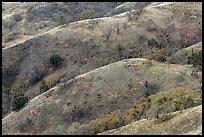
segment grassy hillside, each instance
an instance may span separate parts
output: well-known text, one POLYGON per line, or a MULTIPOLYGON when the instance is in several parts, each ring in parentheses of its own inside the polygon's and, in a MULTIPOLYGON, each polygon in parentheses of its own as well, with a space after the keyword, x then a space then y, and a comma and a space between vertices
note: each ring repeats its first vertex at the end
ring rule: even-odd
MULTIPOLYGON (((166 105, 174 108, 170 111, 176 111, 182 108, 194 107, 202 103, 196 99, 201 100, 202 82, 202 4, 198 2, 86 2, 53 2, 53 3, 41 2, 3 3, 2 8, 2 105, 3 134, 95 134, 123 126, 142 119, 146 117, 148 109, 152 110, 158 102, 154 101, 159 99, 174 101, 176 104, 166 105), (18 111, 15 109, 23 107, 18 111)), ((149 133, 156 130, 155 134, 165 134, 163 131, 157 130, 157 127, 153 127, 149 133)), ((184 117, 181 122, 186 122, 184 117)), ((181 134, 187 133, 186 129, 181 134)), ((165 130, 170 128, 164 126, 165 130)), ((185 112, 193 113, 190 110, 185 112)), ((179 134, 178 130, 174 131, 179 134)))
MULTIPOLYGON (((129 18, 128 14, 124 14, 117 16, 84 20, 66 24, 52 29, 44 33, 32 36, 32 38, 25 39, 20 43, 12 45, 13 44, 8 44, 12 47, 3 48, 2 54, 3 62, 2 72, 3 76, 3 83, 5 99, 7 103, 3 103, 3 114, 9 111, 9 101, 10 95, 19 92, 23 92, 31 99, 39 94, 39 86, 43 79, 51 74, 60 73, 65 73, 64 81, 68 80, 78 75, 111 63, 127 58, 132 58, 145 57, 154 59, 160 61, 164 61, 173 55, 177 51, 182 48, 201 41, 201 36, 199 30, 202 24, 200 23, 201 15, 200 3, 174 3, 161 6, 147 5, 141 12, 135 11, 131 12, 132 19, 129 18), (59 54, 65 59, 61 67, 56 70, 53 70, 49 63, 49 58, 54 54, 59 54), (43 78, 35 83, 30 85, 28 81, 30 73, 32 70, 32 64, 36 67, 38 72, 43 74, 43 78), (192 27, 191 31, 194 35, 187 36, 189 32, 185 29, 183 29, 181 24, 189 21, 190 24, 186 24, 186 28, 192 27), (152 39, 156 40, 156 44, 149 44, 152 39), (106 38, 109 31, 111 31, 109 40, 106 38), (197 19, 188 20, 192 16, 197 19), (185 43, 182 43, 182 38, 186 39, 185 43), (162 49, 158 48, 158 45, 163 45, 162 49), (188 10, 189 6, 192 10, 188 10), (184 12, 188 12, 188 14, 184 14, 184 12), (119 31, 115 29, 119 27, 119 31), (168 23, 165 22, 169 19, 168 23), (9 74, 7 76, 7 70, 9 74), (182 9, 179 8, 181 5, 182 9), (173 14, 175 12, 178 14, 173 14)), ((44 3, 40 6, 33 7, 37 8, 51 5, 53 4, 44 3)), ((21 3, 20 9, 22 5, 26 9, 25 5, 30 6, 28 3, 21 3)), ((18 9, 15 7, 11 9, 9 7, 8 10, 14 10, 18 9)), ((54 4, 55 5, 62 5, 62 3, 54 4)), ((9 30, 3 29, 5 33, 9 30)), ((39 3, 31 3, 35 5, 39 3)), ((107 4, 106 2, 101 5, 107 4)))
MULTIPOLYGON (((201 83, 199 82, 199 78, 194 79, 190 74, 193 68, 189 65, 183 66, 184 65, 165 64, 153 61, 151 66, 147 65, 148 61, 147 59, 138 58, 138 59, 123 60, 94 70, 76 77, 72 80, 58 85, 42 94, 29 101, 25 108, 22 109, 18 112, 13 112, 3 118, 3 134, 40 134, 53 127, 61 126, 61 130, 66 129, 73 123, 78 122, 84 124, 89 124, 89 122, 105 114, 118 110, 125 111, 132 106, 132 104, 145 94, 144 84, 147 80, 151 86, 150 94, 154 94, 165 89, 170 89, 174 87, 182 87, 195 90, 200 90, 201 83)), ((61 134, 60 130, 53 134, 61 134)))

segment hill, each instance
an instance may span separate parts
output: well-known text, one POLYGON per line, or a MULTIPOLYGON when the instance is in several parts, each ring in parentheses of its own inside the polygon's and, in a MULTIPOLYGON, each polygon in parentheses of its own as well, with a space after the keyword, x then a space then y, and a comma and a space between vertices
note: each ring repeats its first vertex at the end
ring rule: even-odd
MULTIPOLYGON (((96 134, 127 125, 145 118, 150 114, 150 116, 156 113, 173 112, 201 105, 202 91, 202 3, 196 2, 83 2, 54 2, 50 3, 44 2, 15 2, 7 3, 2 2, 2 9, 2 116, 3 134, 80 134, 96 134)), ((164 122, 149 129, 146 133, 150 134, 155 130, 155 134, 171 134, 173 130, 165 131, 170 128, 164 122), (164 129, 159 130, 157 126, 163 126, 164 129)), ((192 117, 193 111, 190 109, 177 116, 185 114, 196 121, 196 117, 192 117)), ((179 129, 174 131, 179 134, 187 134, 187 130, 181 131, 179 129)), ((190 134, 198 133, 192 126, 190 134)), ((142 120, 151 125, 153 120, 142 120)), ((176 116, 165 122, 167 123, 173 121, 176 116)), ((185 115, 184 118, 177 120, 185 123, 185 115)), ((198 131, 200 131, 200 122, 194 124, 199 127, 198 131)), ((200 119, 200 111, 198 115, 200 119)))
POLYGON ((73 79, 63 83, 59 84, 51 89, 29 101, 29 103, 22 109, 18 112, 13 112, 3 118, 2 122, 3 126, 3 134, 40 134, 46 131, 60 126, 63 131, 57 130, 51 134, 68 134, 66 130, 73 123, 78 122, 82 124, 89 124, 91 120, 93 120, 105 114, 118 110, 125 111, 129 108, 140 98, 145 95, 144 85, 145 81, 149 81, 149 85, 151 85, 150 95, 160 91, 177 87, 183 87, 200 91, 201 84, 198 79, 194 79, 191 75, 192 67, 188 65, 165 64, 153 61, 151 66, 148 65, 148 59, 137 58, 139 59, 132 59, 120 61, 94 70, 78 76, 73 79), (76 111, 73 112, 74 108, 76 111))
MULTIPOLYGON (((80 74, 82 74, 111 63, 127 58, 136 58, 141 57, 150 58, 164 62, 177 51, 184 48, 201 41, 200 29, 202 25, 200 21, 201 19, 201 3, 169 3, 165 4, 157 3, 147 3, 146 7, 142 5, 139 11, 136 9, 131 12, 129 17, 129 11, 119 15, 107 17, 83 20, 63 24, 65 25, 58 24, 58 27, 37 33, 28 39, 24 39, 16 44, 8 44, 8 48, 3 48, 2 53, 2 65, 3 113, 5 115, 11 112, 10 106, 12 98, 17 93, 22 92, 31 99, 40 94, 39 90, 39 86, 43 79, 52 74, 56 75, 63 74, 65 81, 70 79, 80 74), (60 54, 64 59, 64 64, 58 69, 53 69, 49 62, 49 58, 54 54, 60 54), (38 72, 42 79, 33 84, 29 84, 30 74, 35 70, 36 74, 38 72), (111 34, 108 39, 107 35, 110 30, 111 34), (182 23, 186 23, 184 28, 182 23), (120 31, 115 31, 117 27, 120 31), (192 31, 188 31, 190 27, 192 31), (160 49, 159 45, 163 47, 160 49), (168 23, 164 23, 168 20, 168 23), (188 35, 190 33, 193 35, 188 35)), ((13 4, 18 7, 9 8, 4 10, 6 16, 8 12, 16 11, 18 8, 27 10, 28 9, 36 8, 43 11, 46 6, 65 6, 65 4, 59 3, 42 3, 41 7, 38 3, 24 3, 20 4, 13 4), (33 4, 37 6, 32 7, 33 4)), ((6 34, 11 31, 3 28, 6 34)), ((87 3, 82 3, 78 5, 90 5, 87 3)), ((126 9, 130 4, 131 3, 126 3, 126 9)), ((90 3, 94 5, 101 7, 95 3, 90 3)), ((36 20, 40 20, 40 15, 36 20)), ((105 5, 108 3, 104 3, 101 5, 105 5)), ((5 17, 6 21, 9 17, 5 17)), ((51 16, 49 20, 53 20, 51 16)), ((29 27, 29 31, 33 27, 29 27)), ((27 11, 29 14, 34 15, 27 11)))

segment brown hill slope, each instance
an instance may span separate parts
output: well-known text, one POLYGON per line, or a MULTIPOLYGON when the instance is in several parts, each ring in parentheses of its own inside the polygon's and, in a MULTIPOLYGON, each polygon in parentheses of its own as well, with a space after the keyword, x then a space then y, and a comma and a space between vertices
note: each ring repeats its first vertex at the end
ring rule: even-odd
MULTIPOLYGON (((118 16, 114 16, 105 18, 93 19, 79 21, 60 26, 38 35, 34 35, 33 38, 29 38, 23 42, 13 45, 9 44, 10 48, 3 48, 2 55, 2 76, 3 102, 2 106, 4 115, 10 112, 11 96, 19 92, 23 92, 31 99, 40 94, 39 90, 39 86, 42 80, 38 81, 34 84, 29 84, 28 81, 30 72, 32 72, 33 64, 39 72, 43 73, 45 78, 52 74, 64 74, 65 78, 61 81, 66 81, 80 74, 82 74, 110 63, 126 58, 149 57, 153 57, 158 60, 163 59, 160 55, 160 50, 155 52, 156 55, 151 55, 151 51, 154 51, 154 45, 147 45, 149 39, 155 39, 159 42, 163 42, 167 44, 164 50, 167 57, 171 56, 175 51, 201 41, 200 29, 202 25, 200 21, 202 19, 201 8, 201 3, 176 3, 166 4, 159 3, 146 6, 141 12, 133 11, 133 18, 130 20, 127 14, 122 14, 118 16), (54 54, 58 54, 65 58, 63 65, 57 70, 53 72, 49 62, 49 57, 54 54), (105 40, 105 35, 108 32, 107 27, 112 24, 112 32, 109 40, 105 40), (114 30, 118 23, 122 25, 122 29, 118 32, 114 30), (170 42, 168 45, 166 37, 168 35, 170 42), (184 44, 182 38, 185 38, 184 44), (185 23, 185 27, 181 24, 185 23), (193 35, 188 35, 190 33, 193 35)), ((48 8, 51 4, 46 4, 41 7, 48 5, 48 8)), ((62 6, 62 2, 57 4, 62 6)), ((37 9, 42 6, 37 5, 37 9)), ((16 10, 14 7, 12 10, 16 10)))

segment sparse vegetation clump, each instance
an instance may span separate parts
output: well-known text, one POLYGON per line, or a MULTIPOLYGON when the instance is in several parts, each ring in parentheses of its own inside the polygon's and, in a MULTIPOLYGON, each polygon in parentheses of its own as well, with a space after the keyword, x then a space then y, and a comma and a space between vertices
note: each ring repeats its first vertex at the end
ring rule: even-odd
POLYGON ((166 46, 165 42, 158 42, 158 41, 154 39, 151 39, 147 41, 147 44, 152 47, 155 48, 160 48, 158 49, 166 48, 166 46))
POLYGON ((154 103, 151 103, 151 108, 149 112, 151 113, 148 113, 158 119, 166 120, 169 118, 170 118, 170 112, 172 112, 171 103, 169 99, 167 97, 163 96, 157 96, 157 97, 154 101, 154 103), (159 115, 162 115, 160 118, 159 115))
POLYGON ((120 53, 123 49, 124 51, 124 46, 121 44, 119 44, 117 45, 116 46, 117 49, 120 53))
POLYGON ((46 85, 44 80, 43 80, 40 85, 39 87, 40 89, 40 93, 42 93, 48 90, 49 89, 47 85, 46 85))
POLYGON ((191 60, 192 58, 192 63, 194 67, 197 67, 202 70, 202 51, 199 51, 194 53, 193 51, 192 55, 191 60))
POLYGON ((56 84, 60 82, 60 79, 64 77, 65 75, 65 73, 61 73, 57 72, 59 73, 55 73, 45 77, 44 79, 41 83, 39 87, 40 89, 40 93, 42 93, 50 89, 56 85, 56 84))
POLYGON ((93 134, 97 134, 111 129, 117 128, 121 126, 122 126, 122 121, 120 120, 122 120, 120 116, 119 117, 119 112, 114 111, 109 114, 105 115, 101 118, 95 120, 91 123, 90 128, 90 129, 93 134))
POLYGON ((161 48, 153 48, 151 52, 152 54, 152 59, 163 62, 166 61, 166 55, 164 49, 164 48, 159 49, 161 48))
POLYGON ((108 41, 110 39, 113 29, 113 23, 112 22, 108 22, 104 24, 103 25, 102 27, 103 31, 103 35, 101 36, 106 37, 104 38, 108 41))
POLYGON ((53 65, 57 68, 62 64, 63 58, 59 55, 52 55, 49 60, 52 65, 53 65))
POLYGON ((14 100, 12 105, 12 109, 16 111, 17 111, 23 108, 28 101, 28 97, 25 97, 24 94, 19 94, 21 95, 16 95, 14 96, 14 100))
POLYGON ((146 117, 146 113, 149 103, 148 104, 148 99, 144 97, 142 97, 137 101, 135 102, 131 108, 130 108, 124 113, 122 118, 123 120, 124 125, 126 125, 134 121, 141 120, 139 119, 144 118, 146 117))
POLYGON ((147 41, 147 43, 150 47, 151 46, 157 47, 159 45, 157 41, 155 39, 151 39, 147 41))
POLYGON ((201 98, 198 92, 194 90, 183 88, 182 88, 178 87, 180 88, 175 88, 161 92, 159 92, 156 94, 149 97, 150 101, 150 108, 148 112, 148 117, 154 117, 163 121, 168 119, 172 116, 170 116, 170 112, 178 111, 182 112, 182 110, 199 105, 201 102, 201 98))
MULTIPOLYGON (((116 47, 117 52, 118 56, 118 58, 120 61, 123 57, 123 52, 125 49, 123 45, 121 44, 117 44, 116 47)), ((130 57, 130 56, 129 55, 129 57, 130 57)))

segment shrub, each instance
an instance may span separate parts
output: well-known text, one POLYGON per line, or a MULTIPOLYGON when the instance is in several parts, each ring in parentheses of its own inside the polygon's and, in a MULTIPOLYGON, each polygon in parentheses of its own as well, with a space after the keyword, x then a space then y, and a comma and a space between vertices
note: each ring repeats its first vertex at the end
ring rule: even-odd
POLYGON ((40 93, 42 93, 48 90, 49 89, 47 85, 46 85, 44 80, 43 80, 40 85, 39 87, 40 89, 40 93))
POLYGON ((157 41, 155 39, 151 39, 147 41, 147 43, 149 46, 153 46, 157 47, 159 45, 157 41))
POLYGON ((169 117, 170 119, 170 112, 176 111, 180 110, 181 113, 183 109, 187 109, 189 107, 193 107, 200 104, 201 98, 198 92, 197 91, 185 88, 182 88, 178 87, 180 88, 176 88, 170 89, 162 92, 158 92, 157 94, 147 97, 150 99, 150 105, 148 113, 149 118, 150 117, 156 117, 156 118, 161 120, 162 118, 162 121, 167 120, 169 117), (162 114, 160 117, 158 116, 161 114, 162 114))
POLYGON ((59 80, 65 76, 65 73, 58 72, 53 74, 52 74, 44 78, 44 82, 46 83, 44 83, 49 89, 53 87, 58 83, 61 81, 59 80))
POLYGON ((158 42, 154 39, 151 39, 147 41, 147 43, 148 45, 153 47, 154 48, 160 48, 158 49, 166 48, 167 44, 166 46, 166 42, 158 42))
POLYGON ((143 116, 143 118, 146 117, 146 110, 148 107, 148 100, 146 98, 142 97, 137 101, 136 101, 132 107, 130 108, 123 114, 122 119, 124 125, 131 123, 132 121, 136 121, 142 118, 143 116))
POLYGON ((96 134, 101 133, 105 131, 104 127, 103 127, 96 123, 92 123, 90 127, 91 132, 94 134, 96 134))
POLYGON ((97 119, 93 121, 92 122, 90 126, 90 129, 92 133, 96 134, 112 129, 117 128, 121 126, 122 126, 122 120, 120 116, 118 115, 120 114, 115 112, 117 111, 114 111, 109 114, 104 115, 102 118, 97 119))
POLYGON ((120 114, 115 113, 117 112, 116 111, 112 112, 108 115, 109 119, 108 122, 110 130, 111 129, 120 127, 122 124, 121 119, 119 115, 120 114))
POLYGON ((199 51, 194 53, 193 51, 192 56, 192 63, 194 67, 197 67, 202 70, 202 51, 199 51))
POLYGON ((116 46, 117 49, 120 53, 123 49, 124 51, 124 46, 121 44, 119 44, 117 45, 116 46))
POLYGON ((155 103, 150 104, 152 105, 150 111, 149 111, 150 113, 149 114, 154 117, 158 119, 159 119, 159 118, 163 120, 161 121, 167 120, 170 116, 170 112, 172 112, 171 106, 171 102, 166 97, 161 95, 162 96, 157 96, 154 102, 155 103), (160 118, 159 115, 162 114, 162 115, 160 118))
POLYGON ((23 108, 28 101, 28 97, 26 97, 23 95, 15 95, 14 97, 14 101, 12 105, 12 109, 15 110, 19 110, 23 108))
POLYGON ((167 60, 166 59, 165 52, 163 48, 161 49, 157 48, 153 48, 151 52, 152 52, 152 58, 155 60, 163 62, 167 60))
POLYGON ((55 66, 55 67, 59 67, 62 63, 63 59, 61 56, 57 55, 52 55, 49 60, 51 64, 55 66))
POLYGON ((199 104, 200 104, 201 99, 199 93, 197 91, 188 89, 181 88, 177 88, 176 90, 175 88, 175 92, 177 92, 173 99, 172 100, 172 108, 175 110, 180 110, 178 111, 183 112, 181 111, 190 107, 193 107, 199 104))

